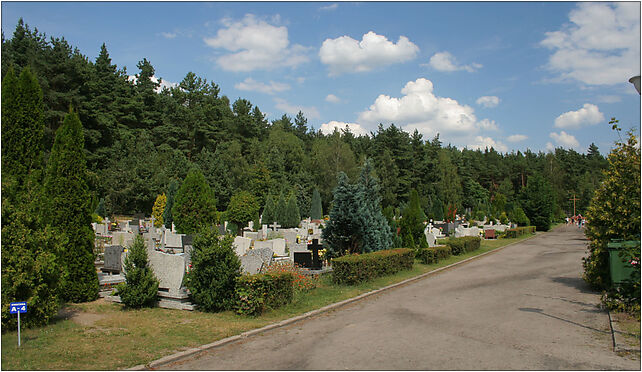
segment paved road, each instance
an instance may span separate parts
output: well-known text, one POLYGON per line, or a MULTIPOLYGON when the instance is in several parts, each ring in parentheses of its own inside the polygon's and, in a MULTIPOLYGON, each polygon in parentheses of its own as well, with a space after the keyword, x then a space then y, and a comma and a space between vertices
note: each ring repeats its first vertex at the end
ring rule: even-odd
POLYGON ((205 352, 188 359, 161 367, 165 369, 211 370, 521 370, 639 370, 641 361, 618 356, 613 352, 607 313, 598 309, 599 295, 590 291, 581 279, 581 257, 585 256, 586 240, 576 227, 563 227, 438 274, 327 313, 205 352))

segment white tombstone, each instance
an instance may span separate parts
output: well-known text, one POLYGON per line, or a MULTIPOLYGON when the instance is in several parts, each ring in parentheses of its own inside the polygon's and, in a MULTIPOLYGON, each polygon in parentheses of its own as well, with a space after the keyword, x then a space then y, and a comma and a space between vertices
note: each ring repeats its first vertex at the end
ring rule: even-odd
POLYGON ((136 235, 130 232, 114 231, 112 234, 112 240, 111 244, 114 245, 120 245, 124 247, 128 247, 133 243, 135 236, 136 235))
POLYGON ((251 238, 236 236, 233 243, 237 256, 243 256, 251 246, 252 240, 251 238))
POLYGON ((272 247, 274 254, 275 252, 277 256, 285 256, 286 254, 286 243, 285 239, 282 238, 272 239, 273 244, 272 247))
POLYGON ((268 225, 266 224, 262 224, 261 229, 261 239, 266 239, 268 234, 268 225))
POLYGON ((254 223, 253 221, 249 221, 248 223, 248 227, 253 230, 254 230, 254 223))
POLYGON ((432 225, 428 225, 424 230, 424 234, 429 247, 435 247, 436 245, 436 237, 434 233, 431 231, 433 230, 432 225))
POLYGON ((265 241, 255 241, 254 244, 254 249, 264 248, 268 248, 273 249, 273 240, 269 240, 265 241))
POLYGON ((244 231, 243 233, 243 237, 252 239, 252 242, 256 240, 258 240, 258 236, 260 233, 261 232, 256 232, 244 231))
POLYGON ((156 277, 159 281, 159 289, 163 289, 168 291, 170 295, 178 295, 182 286, 186 263, 183 255, 169 254, 157 251, 148 252, 150 265, 156 277))

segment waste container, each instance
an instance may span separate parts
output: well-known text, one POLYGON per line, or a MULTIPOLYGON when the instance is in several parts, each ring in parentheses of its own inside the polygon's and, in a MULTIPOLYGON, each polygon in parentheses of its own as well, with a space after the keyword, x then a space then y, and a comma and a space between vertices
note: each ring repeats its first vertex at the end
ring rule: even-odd
POLYGON ((611 279, 611 283, 615 285, 616 284, 621 283, 628 279, 632 279, 631 276, 634 271, 633 265, 628 261, 630 258, 625 257, 623 252, 629 249, 637 247, 637 256, 639 260, 640 252, 640 241, 630 241, 614 240, 607 244, 609 255, 609 264, 611 279))

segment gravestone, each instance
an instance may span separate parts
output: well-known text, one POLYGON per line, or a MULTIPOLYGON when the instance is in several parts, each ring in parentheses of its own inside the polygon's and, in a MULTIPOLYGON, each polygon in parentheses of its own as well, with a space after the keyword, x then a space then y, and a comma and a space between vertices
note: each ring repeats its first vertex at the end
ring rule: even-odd
POLYGON ((277 223, 276 221, 274 222, 269 226, 272 227, 272 231, 275 232, 282 226, 278 224, 277 223))
POLYGON ((252 241, 258 240, 258 238, 259 232, 254 232, 244 231, 243 233, 243 237, 252 239, 252 241))
POLYGON ((254 249, 269 248, 271 251, 273 248, 274 240, 268 240, 264 241, 255 241, 254 244, 254 249))
POLYGON ((185 273, 185 267, 186 265, 184 256, 181 254, 169 254, 158 251, 148 252, 150 265, 153 270, 156 277, 159 281, 159 291, 164 292, 171 296, 180 296, 185 292, 181 290, 185 273))
POLYGON ((267 224, 263 224, 262 226, 260 239, 256 239, 258 240, 263 239, 267 239, 268 231, 268 226, 267 224))
POLYGON ((246 274, 259 274, 264 265, 263 260, 258 256, 246 256, 240 256, 241 268, 242 272, 246 274))
POLYGON ((129 232, 117 231, 113 231, 112 234, 111 244, 114 245, 129 246, 133 243, 135 236, 133 233, 129 232))
POLYGON ((271 248, 257 248, 251 249, 245 254, 248 256, 256 256, 260 257, 263 262, 264 262, 266 267, 270 265, 272 262, 273 256, 273 252, 271 248))
POLYGON ((171 231, 165 230, 165 235, 164 233, 163 239, 160 246, 164 249, 182 249, 183 245, 182 240, 182 236, 185 234, 177 234, 171 231))
POLYGON ((312 268, 312 252, 307 251, 305 252, 293 252, 293 260, 296 265, 306 268, 312 268))
POLYGON ((224 235, 226 235, 225 226, 221 224, 220 224, 218 225, 217 226, 218 230, 218 234, 219 236, 224 235))
POLYGON ((234 239, 233 245, 235 252, 238 256, 242 256, 247 252, 251 245, 253 239, 237 236, 234 239))
POLYGON ((272 249, 274 253, 278 256, 285 256, 286 254, 286 243, 285 239, 282 238, 272 239, 272 249))
POLYGON ((436 237, 429 227, 424 230, 424 232, 428 246, 429 247, 435 247, 436 245, 436 237))
POLYGON ((308 244, 308 250, 312 250, 312 268, 316 270, 320 270, 322 268, 322 264, 319 258, 318 251, 324 247, 319 243, 318 239, 313 239, 312 244, 308 244))
POLYGON ((100 271, 107 273, 118 274, 122 271, 122 254, 124 250, 123 246, 118 245, 105 246, 104 257, 104 264, 100 271))

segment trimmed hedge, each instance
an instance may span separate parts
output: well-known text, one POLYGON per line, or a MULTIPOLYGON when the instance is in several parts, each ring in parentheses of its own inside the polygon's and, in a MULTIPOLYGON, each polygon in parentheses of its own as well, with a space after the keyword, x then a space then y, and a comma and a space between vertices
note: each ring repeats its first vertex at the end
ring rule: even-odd
POLYGON ((247 315, 260 315, 267 308, 276 308, 287 304, 292 301, 294 293, 294 276, 288 272, 275 274, 242 275, 238 280, 235 288, 236 299, 234 309, 238 314, 247 315))
POLYGON ((438 246, 430 248, 423 248, 416 251, 416 257, 421 263, 426 264, 436 263, 451 256, 451 247, 447 245, 442 246, 438 246))
POLYGON ((378 277, 396 273, 402 270, 411 269, 414 262, 415 254, 414 250, 406 248, 396 248, 398 249, 385 250, 357 255, 350 255, 332 259, 333 275, 333 281, 338 284, 346 284, 351 285, 370 280, 378 277))
POLYGON ((481 240, 479 237, 465 236, 467 237, 454 238, 450 238, 445 241, 445 244, 451 247, 452 253, 454 255, 460 255, 465 253, 474 251, 480 248, 481 240))
POLYGON ((523 235, 535 233, 536 227, 534 226, 527 226, 525 227, 519 227, 512 229, 507 229, 506 231, 505 238, 516 238, 523 235))

